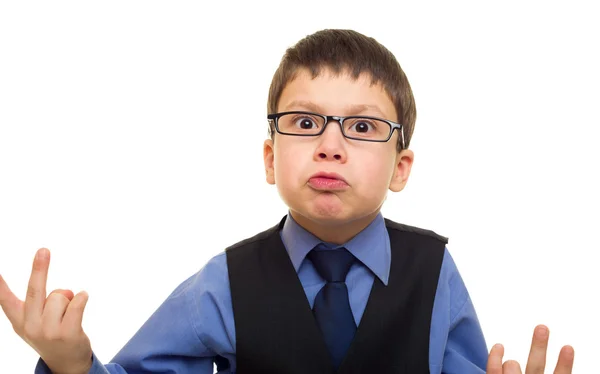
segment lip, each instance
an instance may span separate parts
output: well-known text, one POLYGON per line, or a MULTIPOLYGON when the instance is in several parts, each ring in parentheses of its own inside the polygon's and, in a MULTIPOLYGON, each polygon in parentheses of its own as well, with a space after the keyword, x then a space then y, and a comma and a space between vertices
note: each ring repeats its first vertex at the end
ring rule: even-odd
POLYGON ((345 189, 349 187, 349 185, 345 178, 340 175, 336 173, 328 172, 319 172, 314 174, 310 177, 308 181, 308 185, 314 189, 318 190, 327 191, 341 190, 345 189))
POLYGON ((310 178, 310 179, 315 178, 323 178, 339 180, 344 182, 347 183, 347 181, 340 175, 336 173, 328 172, 320 172, 313 174, 310 178))

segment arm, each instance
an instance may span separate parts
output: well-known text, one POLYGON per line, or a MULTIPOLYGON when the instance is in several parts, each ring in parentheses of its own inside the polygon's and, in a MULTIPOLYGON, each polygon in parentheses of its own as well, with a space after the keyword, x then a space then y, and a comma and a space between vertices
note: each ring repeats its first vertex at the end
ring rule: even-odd
POLYGON ((484 373, 488 356, 486 343, 472 302, 467 293, 462 307, 457 308, 456 314, 451 313, 450 327, 449 331, 447 344, 444 356, 443 373, 484 373))
MULTIPOLYGON (((441 330, 447 326, 447 339, 445 343, 441 373, 450 374, 476 374, 480 373, 495 374, 522 374, 520 366, 516 361, 510 360, 503 362, 504 347, 497 343, 492 349, 488 356, 486 343, 472 302, 462 279, 449 253, 446 251, 442 267, 434 309, 434 317, 438 316, 437 328, 441 330), (445 320, 442 316, 449 316, 445 320)), ((541 325, 536 327, 533 336, 525 373, 542 373, 546 365, 546 354, 549 332, 546 326, 541 325)), ((574 349, 570 346, 564 346, 560 352, 554 373, 559 374, 571 374, 574 360, 574 349)))
POLYGON ((472 302, 465 285, 449 252, 446 250, 444 256, 437 289, 432 318, 432 322, 430 360, 432 364, 432 372, 450 374, 472 374, 485 373, 487 361, 487 346, 472 302))

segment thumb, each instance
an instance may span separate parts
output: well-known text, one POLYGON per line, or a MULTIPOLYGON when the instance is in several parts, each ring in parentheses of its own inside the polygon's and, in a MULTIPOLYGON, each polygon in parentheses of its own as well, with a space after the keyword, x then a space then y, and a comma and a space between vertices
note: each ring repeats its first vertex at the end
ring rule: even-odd
POLYGON ((23 325, 24 321, 24 305, 23 301, 19 300, 10 289, 5 281, 0 274, 0 306, 15 329, 19 328, 23 325))
POLYGON ((89 296, 86 291, 82 291, 75 295, 67 307, 67 309, 63 318, 63 322, 67 327, 74 328, 79 328, 82 326, 83 314, 85 307, 86 307, 89 296))

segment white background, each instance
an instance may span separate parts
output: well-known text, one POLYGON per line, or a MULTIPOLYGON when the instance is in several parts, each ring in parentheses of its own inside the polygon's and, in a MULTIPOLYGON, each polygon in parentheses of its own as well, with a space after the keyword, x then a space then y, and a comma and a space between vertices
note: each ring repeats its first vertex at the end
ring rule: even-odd
MULTIPOLYGON (((431 229, 450 238, 450 248, 472 296, 490 348, 496 341, 505 344, 507 357, 525 363, 534 326, 540 322, 550 326, 549 373, 563 344, 572 344, 576 350, 575 373, 598 373, 598 245, 599 201, 599 72, 597 12, 592 1, 532 2, 380 2, 222 3, 134 1, 7 2, 0 4, 0 272, 19 297, 24 297, 34 252, 43 245, 53 252, 47 291, 62 287, 91 294, 83 324, 100 359, 107 363, 178 284, 227 246, 275 224, 287 212, 274 187, 265 183, 261 145, 266 136, 266 102, 269 83, 285 49, 306 35, 323 28, 352 28, 375 38, 394 52, 409 78, 416 98, 418 118, 412 146, 417 158, 406 190, 389 196, 383 212, 390 219, 431 229)), ((3 314, 0 318, 0 373, 32 373, 38 356, 13 331, 3 314)))

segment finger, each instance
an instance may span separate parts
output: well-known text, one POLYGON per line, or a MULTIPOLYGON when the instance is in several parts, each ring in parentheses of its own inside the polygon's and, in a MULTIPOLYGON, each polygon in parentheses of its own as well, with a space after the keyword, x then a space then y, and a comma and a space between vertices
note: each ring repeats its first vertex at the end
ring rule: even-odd
POLYGON ((36 254, 33 264, 24 307, 25 319, 32 317, 41 317, 46 297, 46 284, 50 259, 50 252, 45 248, 41 248, 36 254))
POLYGON ((42 323, 44 336, 51 339, 55 338, 59 338, 62 321, 70 301, 70 300, 57 289, 49 294, 46 300, 42 317, 42 323))
POLYGON ((83 313, 87 304, 89 297, 86 291, 82 291, 77 294, 69 304, 63 318, 63 326, 68 329, 73 330, 81 329, 83 317, 83 313))
POLYGON ((517 361, 511 360, 509 360, 504 363, 503 368, 503 374, 522 374, 522 372, 520 366, 517 361))
POLYGON ((549 329, 543 325, 538 325, 534 330, 531 347, 525 371, 526 374, 544 374, 546 362, 546 357, 549 335, 549 329))
POLYGON ((502 374, 502 361, 504 353, 504 348, 501 344, 497 344, 492 347, 489 355, 488 360, 486 372, 488 374, 502 374))
POLYGON ((24 316, 23 305, 24 305, 23 301, 19 300, 10 289, 5 281, 0 274, 0 306, 15 329, 19 328, 20 329, 23 324, 24 316))
POLYGON ((565 346, 560 350, 558 361, 555 369, 554 374, 571 374, 574 362, 574 351, 573 347, 569 346, 565 346))

